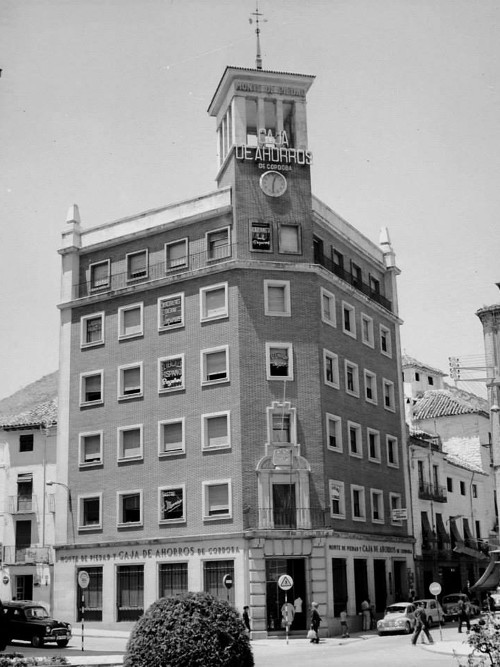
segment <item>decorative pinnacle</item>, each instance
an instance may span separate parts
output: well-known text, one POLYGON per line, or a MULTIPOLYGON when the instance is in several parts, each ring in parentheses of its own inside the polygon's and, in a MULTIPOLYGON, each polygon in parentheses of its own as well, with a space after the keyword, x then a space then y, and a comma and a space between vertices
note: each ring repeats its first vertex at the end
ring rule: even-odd
MULTIPOLYGON (((256 26, 255 30, 256 36, 256 69, 262 70, 262 62, 260 40, 260 23, 259 19, 264 15, 258 10, 258 0, 256 0, 256 11, 252 13, 249 19, 249 23, 251 24, 255 21, 256 26), (255 19, 250 18, 253 16, 255 19)), ((263 22, 267 22, 267 20, 263 18, 263 22)))

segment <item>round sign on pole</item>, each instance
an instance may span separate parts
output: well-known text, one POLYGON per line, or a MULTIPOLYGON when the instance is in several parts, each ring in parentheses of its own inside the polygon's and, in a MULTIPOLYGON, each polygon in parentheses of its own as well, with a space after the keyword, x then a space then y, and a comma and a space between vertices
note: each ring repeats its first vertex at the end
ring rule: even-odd
POLYGON ((440 584, 437 582, 432 582, 429 587, 429 590, 432 595, 436 596, 440 594, 442 589, 440 584))
POLYGON ((285 575, 281 575, 278 580, 278 585, 282 590, 287 591, 293 587, 293 581, 292 577, 286 574, 285 575))
POLYGON ((233 585, 233 579, 232 575, 228 574, 223 577, 223 583, 227 590, 228 589, 229 590, 233 585))
POLYGON ((80 588, 85 589, 89 586, 90 577, 87 571, 83 570, 81 570, 78 574, 78 583, 80 587, 80 588))

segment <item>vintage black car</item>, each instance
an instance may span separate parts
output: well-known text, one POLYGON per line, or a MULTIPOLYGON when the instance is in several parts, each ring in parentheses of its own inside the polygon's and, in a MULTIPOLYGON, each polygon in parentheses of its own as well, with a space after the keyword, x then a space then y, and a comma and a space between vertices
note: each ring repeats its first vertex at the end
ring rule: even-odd
POLYGON ((61 648, 67 646, 71 636, 71 624, 52 619, 43 606, 33 601, 14 601, 3 603, 4 607, 3 628, 7 644, 14 640, 20 640, 29 641, 33 647, 40 647, 47 643, 55 643, 61 648))

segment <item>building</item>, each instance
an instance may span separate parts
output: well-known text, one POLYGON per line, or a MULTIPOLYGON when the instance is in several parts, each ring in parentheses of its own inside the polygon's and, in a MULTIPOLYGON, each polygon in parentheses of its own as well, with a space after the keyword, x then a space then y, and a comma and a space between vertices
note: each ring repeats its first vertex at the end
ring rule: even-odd
POLYGON ((63 233, 59 410, 58 478, 70 493, 72 514, 61 488, 57 508, 57 613, 66 618, 79 618, 78 572, 85 569, 90 576, 84 618, 105 623, 133 621, 158 597, 188 590, 204 590, 231 600, 239 609, 249 603, 255 637, 282 629, 281 609, 286 595, 277 582, 283 573, 294 581, 286 594, 297 610, 292 629, 305 630, 308 607, 315 600, 331 630, 344 606, 355 615, 363 598, 369 595, 379 611, 395 599, 405 597, 412 580, 413 546, 410 522, 405 519, 409 495, 402 392, 395 256, 386 230, 377 246, 311 194, 311 157, 307 139, 306 97, 314 76, 228 66, 207 109, 216 120, 219 154, 216 192, 95 227, 82 228, 77 206, 72 207, 63 233), (231 575, 235 586, 224 588, 224 576, 231 575))

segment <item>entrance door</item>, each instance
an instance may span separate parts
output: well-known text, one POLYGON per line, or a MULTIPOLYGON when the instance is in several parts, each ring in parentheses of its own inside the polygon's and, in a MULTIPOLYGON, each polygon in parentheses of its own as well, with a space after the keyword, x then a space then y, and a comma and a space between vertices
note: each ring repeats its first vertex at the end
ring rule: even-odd
POLYGON ((16 600, 33 600, 33 575, 17 575, 15 579, 16 591, 16 600))
POLYGON ((293 587, 286 592, 286 601, 294 605, 295 614, 290 629, 295 630, 305 630, 307 621, 307 596, 305 577, 305 560, 300 558, 293 559, 266 559, 266 595, 267 617, 267 631, 273 633, 286 630, 283 624, 282 609, 285 602, 285 592, 278 587, 278 580, 281 575, 288 574, 293 580, 293 587))
POLYGON ((273 484, 273 519, 275 528, 296 529, 296 508, 295 485, 293 484, 273 484))
POLYGON ((405 561, 394 561, 394 577, 395 599, 396 602, 408 599, 408 591, 407 568, 405 561))
POLYGON ((375 595, 375 608, 377 612, 382 612, 385 610, 387 599, 386 572, 385 560, 379 559, 374 559, 374 573, 375 595))
MULTIPOLYGON (((15 538, 16 558, 16 562, 20 563, 24 563, 26 559, 26 550, 31 544, 31 532, 32 528, 30 520, 24 521, 17 520, 15 527, 15 538)), ((25 597, 20 599, 26 599, 25 597)))

